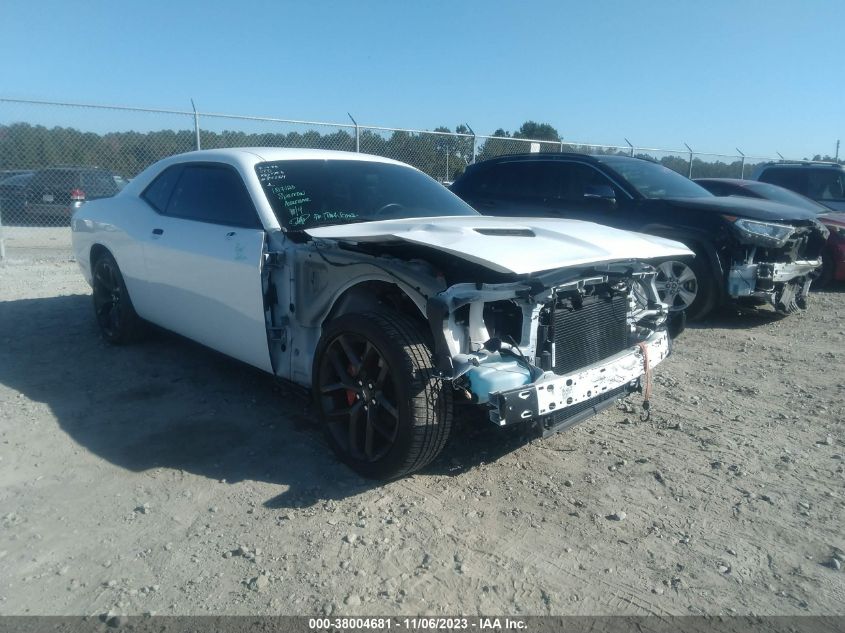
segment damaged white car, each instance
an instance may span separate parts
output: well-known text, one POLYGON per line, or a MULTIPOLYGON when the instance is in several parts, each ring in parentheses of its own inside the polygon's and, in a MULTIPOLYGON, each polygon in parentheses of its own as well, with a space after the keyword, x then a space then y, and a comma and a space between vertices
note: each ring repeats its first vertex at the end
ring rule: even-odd
POLYGON ((418 470, 436 457, 450 436, 453 400, 464 397, 487 409, 494 425, 529 425, 544 435, 567 428, 613 402, 618 396, 646 387, 652 368, 669 355, 672 336, 684 326, 657 298, 653 268, 643 261, 691 254, 681 243, 574 220, 483 217, 434 180, 403 163, 368 155, 312 150, 248 148, 187 153, 162 160, 138 175, 115 197, 86 203, 72 218, 74 253, 92 288, 96 318, 106 340, 118 344, 137 339, 146 320, 311 390, 329 442, 342 460, 367 477, 391 478, 418 470))

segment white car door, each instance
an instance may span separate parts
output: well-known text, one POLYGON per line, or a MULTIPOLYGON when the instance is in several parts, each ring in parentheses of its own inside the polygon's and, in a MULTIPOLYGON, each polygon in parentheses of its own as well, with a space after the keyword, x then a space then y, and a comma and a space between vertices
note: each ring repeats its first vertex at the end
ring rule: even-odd
POLYGON ((155 180, 144 194, 160 212, 144 242, 148 296, 147 315, 153 322, 225 354, 272 373, 265 320, 261 275, 265 234, 239 173, 234 167, 219 163, 186 163, 169 168, 177 171, 175 178, 166 171, 158 178, 168 177, 170 182, 162 186, 168 190, 156 193, 155 180))

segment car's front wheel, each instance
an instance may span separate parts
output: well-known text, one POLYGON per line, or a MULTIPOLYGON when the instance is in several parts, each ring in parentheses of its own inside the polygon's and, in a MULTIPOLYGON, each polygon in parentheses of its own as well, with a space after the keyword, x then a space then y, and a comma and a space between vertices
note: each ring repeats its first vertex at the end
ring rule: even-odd
POLYGON ((685 311, 689 320, 701 319, 712 310, 715 304, 717 286, 702 255, 691 258, 683 258, 662 260, 654 263, 656 269, 655 284, 661 301, 667 304, 671 311, 685 311))
POLYGON ((422 328, 406 317, 392 313, 346 314, 330 322, 322 336, 314 359, 313 394, 329 443, 341 460, 363 476, 384 479, 399 477, 421 469, 438 455, 446 443, 452 424, 452 391, 433 372, 430 351, 422 328))
POLYGON ((833 254, 830 250, 825 250, 822 255, 822 265, 818 271, 818 275, 812 286, 818 289, 826 287, 831 284, 834 276, 835 263, 833 254))
POLYGON ((134 309, 122 275, 115 259, 109 252, 101 252, 93 263, 92 272, 93 300, 96 318, 101 332, 106 341, 113 344, 124 344, 137 340, 143 334, 144 324, 134 309))

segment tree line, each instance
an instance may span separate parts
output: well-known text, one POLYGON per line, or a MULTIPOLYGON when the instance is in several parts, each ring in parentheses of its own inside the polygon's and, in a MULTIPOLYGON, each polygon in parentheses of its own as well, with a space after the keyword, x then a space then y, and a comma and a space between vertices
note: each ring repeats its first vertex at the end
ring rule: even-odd
MULTIPOLYGON (((194 130, 164 130, 145 132, 113 132, 101 134, 69 128, 14 123, 0 126, 0 169, 32 169, 61 165, 96 165, 128 178, 133 177, 153 162, 165 157, 194 149, 196 140, 194 130)), ((629 154, 617 148, 600 148, 563 144, 557 130, 549 124, 527 121, 514 133, 498 128, 493 135, 502 138, 479 139, 475 148, 469 128, 461 125, 452 130, 447 127, 434 128, 441 134, 394 131, 387 133, 371 130, 361 131, 359 138, 360 151, 387 157, 411 164, 438 180, 453 180, 474 160, 482 160, 509 153, 523 153, 529 150, 524 139, 549 141, 540 145, 540 152, 577 152, 597 154, 629 154)), ((356 141, 352 130, 340 130, 324 133, 315 130, 281 133, 256 133, 200 130, 200 141, 203 149, 248 146, 267 146, 355 151, 356 141)), ((705 161, 694 157, 692 170, 695 177, 740 177, 741 161, 705 161)), ((689 171, 689 157, 676 155, 660 156, 637 154, 686 175, 689 171)))

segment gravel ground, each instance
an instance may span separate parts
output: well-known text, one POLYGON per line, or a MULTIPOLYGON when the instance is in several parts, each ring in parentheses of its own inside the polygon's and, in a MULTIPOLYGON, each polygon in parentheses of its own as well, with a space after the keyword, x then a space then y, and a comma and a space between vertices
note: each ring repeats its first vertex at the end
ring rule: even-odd
POLYGON ((383 486, 361 479, 332 459, 300 396, 265 375, 174 336, 159 332, 143 345, 113 349, 102 342, 94 325, 89 290, 72 262, 9 262, 0 270, 0 614, 259 614, 417 614, 421 613, 600 614, 845 614, 845 474, 844 287, 817 294, 809 312, 785 319, 725 312, 683 334, 672 357, 656 370, 652 418, 642 423, 637 396, 559 436, 529 443, 465 416, 443 457, 423 473, 383 486))

